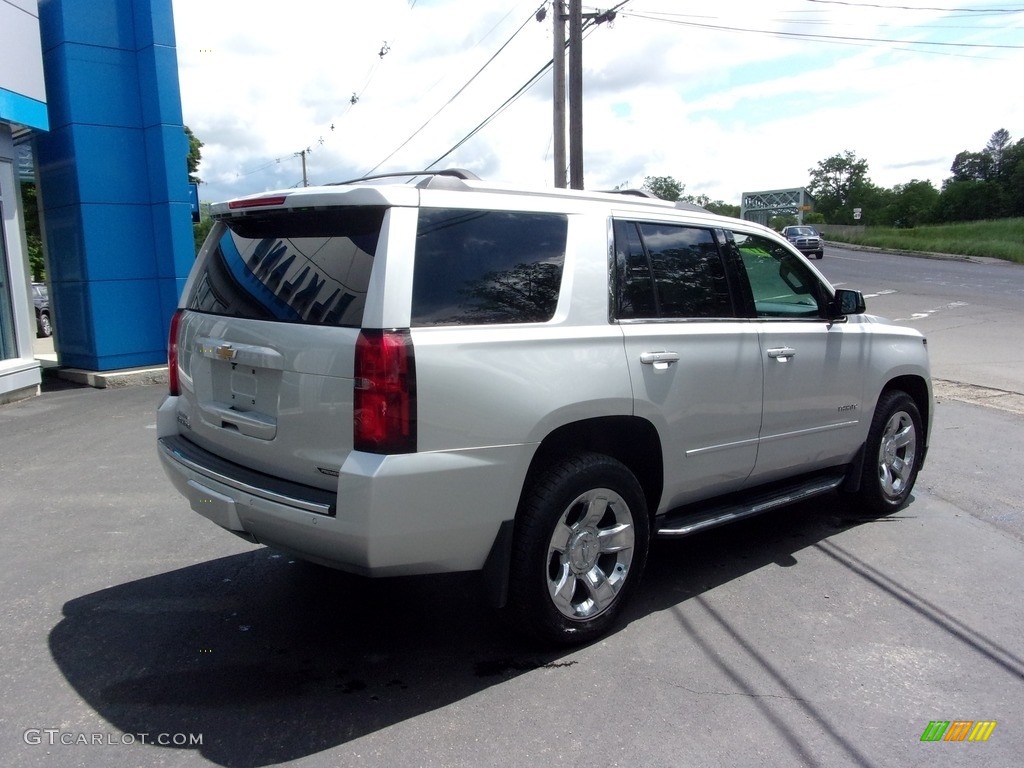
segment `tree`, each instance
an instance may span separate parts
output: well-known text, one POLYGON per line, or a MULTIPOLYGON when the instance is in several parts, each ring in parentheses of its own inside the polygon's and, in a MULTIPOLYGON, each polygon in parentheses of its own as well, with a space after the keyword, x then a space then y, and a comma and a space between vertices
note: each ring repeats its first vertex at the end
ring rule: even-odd
POLYGON ((680 199, 686 186, 671 176, 646 176, 643 185, 643 189, 647 190, 654 194, 661 199, 674 202, 680 199))
MULTIPOLYGON (((186 125, 184 131, 189 143, 189 150, 187 158, 188 177, 189 183, 201 184, 202 180, 197 176, 197 170, 201 160, 201 149, 205 144, 192 133, 190 128, 186 125)), ((201 220, 193 223, 193 232, 195 249, 197 254, 214 223, 208 214, 204 215, 200 204, 201 220)))
POLYGON ((21 188, 29 264, 33 282, 41 282, 45 280, 45 262, 43 252, 40 221, 38 208, 37 189, 34 182, 22 182, 21 188))
POLYGON ((962 151, 956 155, 950 169, 953 176, 944 183, 961 182, 982 182, 988 180, 991 175, 991 157, 982 152, 962 151))
POLYGON ((994 132, 990 138, 983 152, 986 155, 990 158, 991 172, 994 177, 999 176, 1002 163, 1005 152, 1010 144, 1010 135, 1007 130, 1001 128, 994 132))
POLYGON ((875 189, 868 178, 868 164, 866 160, 859 159, 850 149, 819 162, 815 168, 809 169, 810 177, 808 188, 815 199, 817 211, 823 214, 829 223, 854 223, 853 207, 863 207, 871 202, 876 194, 875 189))
POLYGON ((741 208, 739 205, 729 204, 719 200, 707 203, 704 207, 713 213, 734 218, 739 218, 741 213, 741 208))
POLYGON ((947 179, 936 207, 936 220, 943 222, 962 221, 974 221, 992 218, 997 215, 992 212, 998 210, 1000 205, 1000 190, 997 184, 991 181, 963 180, 957 181, 947 179))
POLYGON ((944 181, 939 203, 935 210, 938 221, 955 221, 988 219, 1024 215, 1024 139, 1012 144, 1009 132, 1002 128, 993 132, 986 145, 980 152, 962 151, 956 155, 951 167, 952 176, 944 181))
POLYGON ((194 243, 195 250, 197 255, 206 238, 213 226, 214 222, 207 211, 203 211, 201 205, 201 221, 193 223, 194 243))
POLYGON ((203 182, 197 174, 198 167, 201 160, 201 148, 205 145, 192 132, 190 128, 186 125, 184 131, 189 143, 189 149, 187 158, 188 178, 189 182, 198 184, 203 182))
POLYGON ((933 220, 940 194, 930 181, 923 181, 915 179, 905 184, 897 185, 888 191, 889 202, 884 208, 879 223, 900 227, 910 228, 933 220))
POLYGON ((1024 139, 1020 139, 1013 145, 1007 148, 1003 155, 1000 170, 1000 181, 1003 185, 1003 205, 1004 215, 1012 217, 1024 216, 1024 139))

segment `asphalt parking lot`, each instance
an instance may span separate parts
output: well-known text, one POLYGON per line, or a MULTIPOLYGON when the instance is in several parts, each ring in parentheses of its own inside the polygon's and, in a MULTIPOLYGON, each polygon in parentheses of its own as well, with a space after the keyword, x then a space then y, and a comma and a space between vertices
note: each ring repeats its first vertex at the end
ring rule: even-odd
POLYGON ((887 519, 858 516, 830 497, 676 542, 656 543, 641 590, 622 628, 596 645, 555 653, 531 646, 492 617, 471 575, 369 582, 306 565, 234 538, 195 515, 173 491, 156 462, 154 424, 162 387, 99 390, 52 384, 42 397, 0 408, 0 516, 2 520, 0 753, 10 766, 262 766, 266 765, 581 766, 1019 766, 1024 749, 1024 538, 1019 471, 1024 417, 955 402, 939 403, 932 452, 911 505, 887 519), (921 742, 931 721, 996 721, 985 742, 921 742))

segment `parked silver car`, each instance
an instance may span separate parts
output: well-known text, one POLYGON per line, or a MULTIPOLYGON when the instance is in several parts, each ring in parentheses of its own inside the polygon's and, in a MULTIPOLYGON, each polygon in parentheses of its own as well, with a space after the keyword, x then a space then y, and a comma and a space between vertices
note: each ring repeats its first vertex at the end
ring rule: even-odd
POLYGON ((641 577, 651 536, 680 536, 814 496, 842 491, 876 514, 905 505, 926 455, 933 408, 927 349, 921 333, 866 314, 859 292, 834 289, 787 241, 760 225, 628 195, 557 190, 531 191, 489 184, 452 171, 256 195, 213 206, 215 225, 198 257, 171 325, 169 343, 170 393, 158 410, 158 451, 167 474, 195 511, 233 533, 308 560, 371 576, 481 570, 495 603, 540 638, 557 643, 586 642, 608 630, 641 577))

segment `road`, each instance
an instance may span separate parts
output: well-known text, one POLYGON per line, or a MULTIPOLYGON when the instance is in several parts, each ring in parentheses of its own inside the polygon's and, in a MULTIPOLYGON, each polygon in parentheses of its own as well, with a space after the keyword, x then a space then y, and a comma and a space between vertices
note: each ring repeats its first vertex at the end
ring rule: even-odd
MULTIPOLYGON (((5 766, 220 766, 246 768, 285 763, 309 768, 325 766, 1017 766, 1024 751, 1024 522, 1019 459, 1024 446, 1024 415, 948 399, 937 406, 932 452, 910 505, 898 515, 874 519, 843 508, 833 496, 679 541, 655 543, 647 573, 622 629, 590 647, 557 653, 530 647, 483 608, 478 583, 469 575, 368 582, 312 567, 235 539, 189 511, 159 470, 154 447, 155 408, 163 394, 159 387, 96 390, 57 386, 34 400, 0 408, 0 659, 0 752, 5 766), (935 720, 996 721, 985 743, 921 742, 923 731, 935 720)), ((974 339, 958 350, 960 324, 1002 346, 964 365, 968 372, 1002 371, 1008 391, 1023 391, 1012 375, 1015 350, 1001 323, 1017 314, 1012 285, 998 282, 1021 271, 830 251, 820 266, 834 279, 872 294, 870 309, 907 318, 933 339, 937 375, 952 376, 958 357, 969 358, 974 339)))
MULTIPOLYGON (((982 263, 964 261, 914 258, 888 253, 829 247, 824 259, 813 262, 835 286, 862 290, 866 295, 869 311, 917 328, 928 336, 934 377, 940 380, 1018 394, 1024 393, 1024 344, 1020 343, 1024 321, 1024 265, 988 260, 982 263)), ((1024 413, 1023 397, 1006 399, 1024 413)))

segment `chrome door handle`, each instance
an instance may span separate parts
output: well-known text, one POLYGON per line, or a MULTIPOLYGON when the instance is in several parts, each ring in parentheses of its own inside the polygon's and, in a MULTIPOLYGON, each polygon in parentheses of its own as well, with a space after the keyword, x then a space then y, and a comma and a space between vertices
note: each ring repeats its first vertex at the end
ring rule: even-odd
POLYGON ((641 363, 651 365, 658 369, 664 369, 668 367, 679 360, 679 354, 674 352, 664 351, 658 352, 647 352, 641 353, 640 358, 641 363))
POLYGON ((796 356, 796 350, 788 347, 783 347, 781 348, 773 348, 766 351, 769 358, 778 359, 783 363, 796 356))

